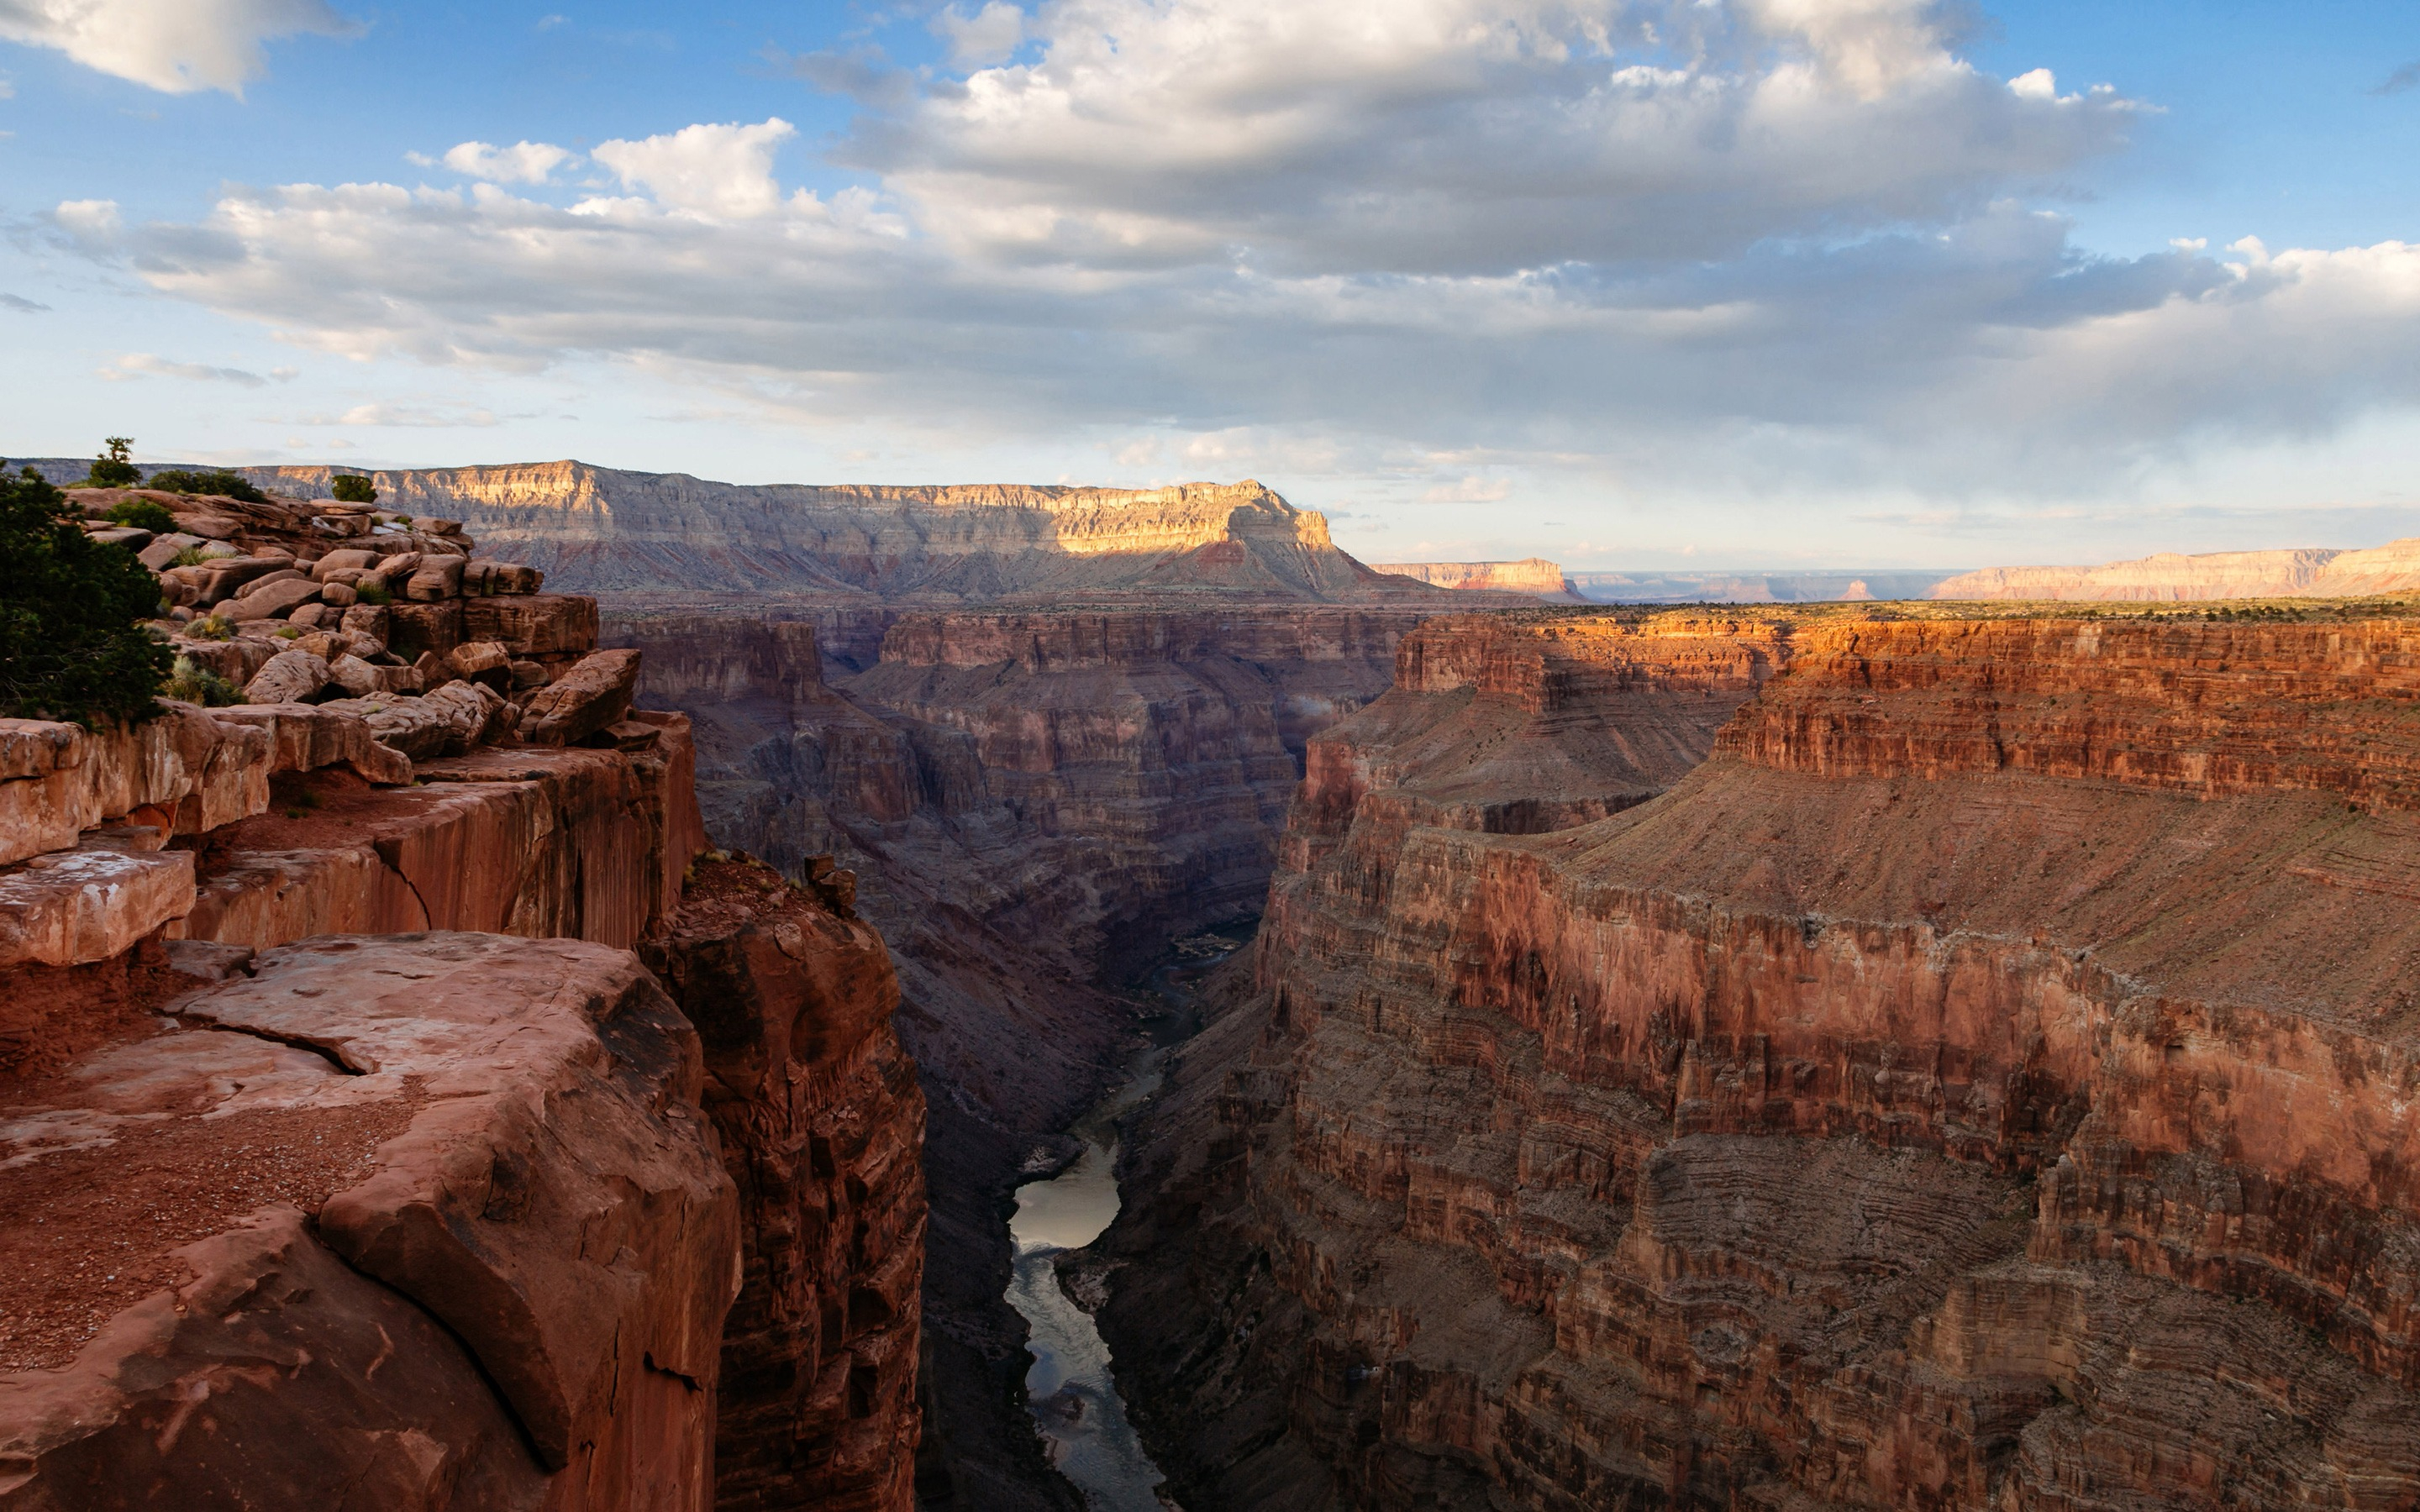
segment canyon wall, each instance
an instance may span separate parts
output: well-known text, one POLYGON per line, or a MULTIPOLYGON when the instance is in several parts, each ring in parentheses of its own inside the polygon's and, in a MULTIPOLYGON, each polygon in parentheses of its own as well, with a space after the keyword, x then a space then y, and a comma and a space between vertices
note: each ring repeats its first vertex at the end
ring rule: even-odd
POLYGON ((1133 1203, 1100 1248, 1111 1280, 1103 1324, 1153 1450, 1187 1508, 2395 1506, 2420 1498, 2420 1356, 2413 1349, 2412 1035, 2420 633, 2410 622, 1831 620, 1729 637, 1703 626, 1687 653, 1542 651, 1587 664, 1563 684, 1601 725, 1659 734, 1669 760, 1619 763, 1543 725, 1571 713, 1484 628, 1440 621, 1404 641, 1396 690, 1315 742, 1260 939, 1256 984, 1187 1051, 1130 1157, 1133 1203), (1569 777, 1566 810, 1525 808, 1548 774, 1569 777))
POLYGON ((2040 566, 1990 568, 1948 578, 1932 587, 1929 596, 1944 599, 1975 599, 2184 601, 2269 597, 2340 597, 2405 594, 2420 589, 2420 539, 2406 539, 2365 550, 2316 548, 2195 554, 2163 553, 2142 559, 2081 567, 2040 566))
POLYGON ((741 615, 616 613, 606 639, 642 649, 644 700, 690 711, 699 747, 699 794, 714 839, 793 872, 824 854, 854 872, 857 905, 889 941, 900 983, 899 1030, 923 1070, 931 1121, 925 1160, 932 1207, 924 1315, 928 1370, 924 1503, 997 1510, 1073 1505, 1071 1489, 1047 1470, 1021 1402, 1023 1325, 1002 1302, 1010 1263, 1002 1219, 1013 1186, 1063 1149, 1063 1129, 1094 1098, 1140 1009, 1100 986, 1160 950, 1168 937, 1255 911, 1263 896, 1300 756, 1317 733, 1384 690, 1411 612, 1314 606, 1191 610, 893 612, 872 663, 854 672, 818 655, 819 625, 741 615))
POLYGON ((0 720, 0 1506, 743 1508, 810 1505, 902 1512, 912 1504, 923 1230, 922 1096, 889 1019, 898 995, 886 951, 830 868, 796 885, 761 866, 691 859, 705 845, 687 718, 629 709, 630 653, 586 654, 578 604, 555 667, 521 705, 459 699, 481 715, 431 749, 413 713, 446 694, 203 708, 177 702, 131 731, 0 720), (551 725, 569 722, 573 744, 525 744, 551 725))
POLYGON ((1576 601, 1577 594, 1558 563, 1544 559, 1532 558, 1514 561, 1454 563, 1436 562, 1373 564, 1373 571, 1409 578, 1439 587, 1459 591, 1490 590, 1520 593, 1559 602, 1576 601))
MULTIPOLYGON (((1314 600, 1411 599, 1429 591, 1371 571, 1333 546, 1323 516, 1297 510, 1259 483, 1195 484, 1148 490, 1000 485, 939 486, 726 485, 678 474, 642 473, 566 462, 370 472, 383 505, 411 515, 453 517, 571 588, 589 593, 767 594, 835 602, 909 598, 943 603, 1125 592, 1219 594, 1314 600)), ((324 468, 246 469, 257 486, 283 492, 324 493, 335 470, 324 468)))

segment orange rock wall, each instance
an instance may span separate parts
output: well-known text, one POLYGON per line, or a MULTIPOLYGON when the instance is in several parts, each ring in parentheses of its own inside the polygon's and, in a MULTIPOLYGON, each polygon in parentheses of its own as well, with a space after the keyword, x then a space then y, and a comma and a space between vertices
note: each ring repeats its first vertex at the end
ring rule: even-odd
MULTIPOLYGON (((2420 1494, 2414 1131, 2404 1090, 2420 1083, 2410 1025, 2420 835, 2401 805, 2412 633, 2397 624, 2253 627, 2054 621, 1814 625, 1756 651, 1785 668, 1723 729, 1715 754, 1660 796, 1580 825, 1516 835, 1433 822, 1483 804, 1503 729, 1532 744, 1531 776, 1562 740, 1526 711, 1541 684, 1494 634, 1437 628, 1405 642, 1405 685, 1316 747, 1258 949, 1259 991, 1214 1057, 1178 1069, 1175 1096, 1216 1109, 1215 1130, 1153 1132, 1137 1159, 1165 1187, 1111 1237, 1132 1277, 1171 1260, 1186 1281, 1129 1281, 1106 1314, 1111 1346, 1187 1506, 2073 1507, 2149 1504, 2398 1507, 2420 1494), (1437 742, 1449 715, 1478 736, 1437 742)), ((1590 677, 1576 700, 1614 724, 1668 696, 1654 671, 1590 677)))

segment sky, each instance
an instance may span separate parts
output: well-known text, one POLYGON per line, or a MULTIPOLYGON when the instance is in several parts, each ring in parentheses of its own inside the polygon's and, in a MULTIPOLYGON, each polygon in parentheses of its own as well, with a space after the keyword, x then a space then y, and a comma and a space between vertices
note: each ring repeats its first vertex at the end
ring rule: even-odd
POLYGON ((125 433, 145 460, 432 466, 561 458, 742 482, 1061 482, 1138 486, 1253 476, 1329 517, 1339 544, 1370 561, 1552 557, 1573 569, 1948 567, 2386 541, 2420 532, 2420 8, 2359 0, 959 0, 954 4, 445 4, 347 0, 0 0, 0 453, 72 456, 125 433))

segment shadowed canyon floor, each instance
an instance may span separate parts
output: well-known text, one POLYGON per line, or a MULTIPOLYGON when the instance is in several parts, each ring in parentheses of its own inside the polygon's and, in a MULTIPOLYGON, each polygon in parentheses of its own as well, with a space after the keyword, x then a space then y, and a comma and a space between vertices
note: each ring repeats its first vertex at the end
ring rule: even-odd
POLYGON ((2420 1496, 2410 1119, 2420 840, 2408 772, 2420 752, 2420 630, 2406 617, 2287 622, 2228 610, 2209 618, 1612 620, 1521 616, 1432 620, 1402 643, 1396 689, 1313 742, 1249 978, 1239 968, 1130 1142, 1127 1209, 1092 1257, 1109 1275, 1102 1322, 1145 1440, 1187 1507, 2393 1507, 2420 1496))

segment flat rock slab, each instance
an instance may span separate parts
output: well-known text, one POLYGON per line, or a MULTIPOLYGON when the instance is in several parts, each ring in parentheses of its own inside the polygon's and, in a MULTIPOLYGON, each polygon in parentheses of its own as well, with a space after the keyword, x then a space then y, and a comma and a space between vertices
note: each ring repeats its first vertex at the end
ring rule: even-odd
POLYGON ((163 851, 132 854, 97 849, 45 854, 0 876, 0 968, 28 964, 70 966, 114 957, 192 910, 196 898, 194 858, 192 852, 163 851))
MULTIPOLYGON (((114 1155, 145 1177, 115 1195, 108 1276, 163 1274, 163 1285, 110 1309, 69 1359, 30 1367, 0 1355, 0 1506, 493 1507, 702 1507, 707 1504, 716 1353, 738 1272, 737 1202, 698 1102, 704 1073, 695 1032, 631 954, 582 942, 437 933, 322 937, 263 954, 241 975, 172 1004, 183 1027, 106 1050, 44 1087, 53 1107, 13 1107, 0 1128, 0 1210, 42 1216, 64 1208, 27 1204, 52 1165, 114 1155), (145 1163, 145 1149, 190 1149, 181 1167, 145 1163)), ((18 1223, 0 1296, 86 1237, 18 1223)))
POLYGON ((0 865, 72 847, 82 830, 143 809, 154 810, 179 833, 197 833, 262 811, 269 802, 270 742, 264 733, 221 721, 195 706, 163 702, 162 716, 133 727, 87 732, 76 726, 46 721, 0 719, 0 865))

